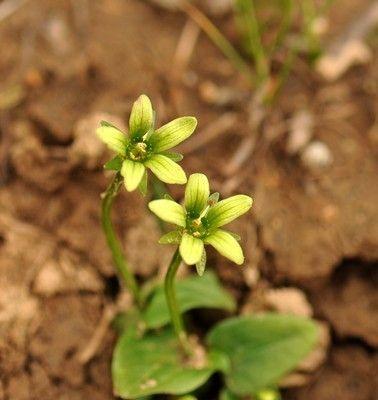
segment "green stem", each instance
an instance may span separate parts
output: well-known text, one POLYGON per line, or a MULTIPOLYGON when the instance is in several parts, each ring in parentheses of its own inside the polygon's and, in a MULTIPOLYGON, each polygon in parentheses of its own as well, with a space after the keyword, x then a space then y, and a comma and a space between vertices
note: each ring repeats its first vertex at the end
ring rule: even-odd
POLYGON ((174 284, 175 277, 182 260, 181 256, 178 248, 173 256, 166 275, 165 280, 165 291, 166 299, 171 318, 172 323, 174 330, 183 349, 186 354, 190 354, 190 348, 187 335, 185 331, 183 322, 181 312, 178 305, 176 295, 174 284))
POLYGON ((113 260, 119 273, 127 287, 131 292, 137 304, 140 305, 140 294, 138 285, 128 263, 125 258, 120 244, 115 232, 111 219, 111 211, 114 200, 120 189, 123 179, 119 172, 118 172, 106 190, 102 195, 102 214, 101 218, 103 230, 105 234, 107 243, 111 251, 113 260))
POLYGON ((241 73, 243 73, 251 84, 253 84, 253 80, 250 67, 244 60, 237 50, 233 46, 215 25, 211 21, 208 17, 192 4, 186 0, 181 0, 178 4, 185 13, 201 28, 210 39, 241 73))
POLYGON ((255 61, 258 85, 262 85, 269 79, 270 73, 270 64, 262 42, 262 36, 260 30, 260 26, 257 17, 254 2, 254 0, 235 0, 235 9, 238 22, 244 36, 244 40, 246 41, 246 48, 250 56, 252 56, 255 61))

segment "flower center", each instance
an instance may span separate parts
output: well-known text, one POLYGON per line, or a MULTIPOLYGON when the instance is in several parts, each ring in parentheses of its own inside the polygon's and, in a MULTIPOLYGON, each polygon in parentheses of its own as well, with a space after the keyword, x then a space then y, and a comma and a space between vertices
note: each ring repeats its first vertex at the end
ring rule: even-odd
POLYGON ((133 160, 138 161, 143 160, 146 158, 147 152, 147 144, 143 142, 139 142, 135 144, 131 144, 128 149, 128 154, 130 159, 133 160))
POLYGON ((203 238, 207 236, 208 232, 206 227, 200 217, 195 219, 188 218, 187 220, 186 229, 188 233, 195 237, 199 238, 203 238))

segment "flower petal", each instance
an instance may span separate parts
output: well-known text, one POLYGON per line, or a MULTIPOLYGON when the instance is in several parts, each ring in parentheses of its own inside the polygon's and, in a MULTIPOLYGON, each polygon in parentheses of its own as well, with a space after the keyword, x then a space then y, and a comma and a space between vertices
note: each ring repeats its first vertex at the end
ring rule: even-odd
POLYGON ((167 157, 159 154, 157 154, 150 157, 144 164, 162 181, 166 183, 173 184, 185 184, 187 180, 186 175, 183 169, 176 163, 167 157))
POLYGON ((145 168, 143 164, 129 160, 124 160, 122 166, 121 170, 121 174, 124 178, 124 182, 125 184, 126 190, 130 192, 135 190, 137 188, 141 181, 145 172, 145 168))
POLYGON ((211 228, 216 228, 224 225, 229 223, 238 217, 242 215, 248 211, 251 207, 253 201, 251 197, 244 195, 236 195, 224 200, 219 202, 210 209, 207 215, 207 219, 208 223, 211 228))
POLYGON ((192 217, 197 217, 206 206, 210 194, 209 183, 208 178, 204 174, 196 173, 189 176, 188 182, 186 186, 185 193, 185 207, 188 213, 190 213, 192 217))
POLYGON ((205 244, 209 244, 215 248, 220 254, 234 262, 240 266, 244 261, 244 257, 243 252, 241 247, 235 238, 229 232, 219 229, 218 229, 204 240, 205 244))
POLYGON ((153 126, 154 120, 154 114, 151 102, 147 95, 142 94, 134 103, 131 112, 129 120, 129 124, 130 134, 131 138, 140 138, 153 126))
POLYGON ((180 231, 174 230, 176 231, 171 231, 162 236, 159 240, 159 244, 180 244, 181 240, 182 234, 180 231))
POLYGON ((181 255, 183 259, 186 264, 191 265, 195 264, 200 261, 204 248, 204 244, 202 240, 186 233, 184 233, 180 244, 179 250, 181 255))
POLYGON ((184 210, 182 206, 174 201, 170 200, 162 199, 158 199, 160 200, 155 200, 151 201, 148 205, 149 209, 161 219, 167 222, 175 224, 184 228, 186 224, 186 218, 184 210))
POLYGON ((100 140, 104 142, 110 149, 116 152, 121 155, 125 155, 128 142, 128 139, 126 135, 116 127, 105 121, 100 121, 100 127, 96 129, 96 133, 100 140))
POLYGON ((151 137, 150 142, 156 152, 160 152, 168 150, 177 145, 192 135, 197 125, 197 120, 193 117, 182 117, 176 119, 157 129, 151 137))
POLYGON ((205 270, 206 266, 207 258, 206 251, 204 248, 203 251, 201 258, 196 264, 196 269, 199 276, 202 276, 205 270))

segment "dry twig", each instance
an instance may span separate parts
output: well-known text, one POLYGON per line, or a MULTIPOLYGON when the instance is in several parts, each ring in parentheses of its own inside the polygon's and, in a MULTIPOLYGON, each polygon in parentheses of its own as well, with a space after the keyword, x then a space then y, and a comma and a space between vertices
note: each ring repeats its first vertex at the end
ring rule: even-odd
POLYGON ((27 2, 29 0, 7 0, 0 4, 0 22, 11 16, 13 14, 27 2))
POLYGON ((233 128, 237 121, 237 114, 229 112, 223 115, 217 120, 209 125, 200 135, 196 135, 194 139, 190 140, 180 147, 180 149, 182 152, 187 154, 198 150, 202 147, 206 145, 217 138, 221 135, 226 133, 232 128, 233 128))
POLYGON ((192 20, 188 20, 185 25, 180 36, 176 49, 173 61, 172 75, 175 80, 179 80, 182 75, 186 69, 188 65, 200 33, 200 29, 192 20))

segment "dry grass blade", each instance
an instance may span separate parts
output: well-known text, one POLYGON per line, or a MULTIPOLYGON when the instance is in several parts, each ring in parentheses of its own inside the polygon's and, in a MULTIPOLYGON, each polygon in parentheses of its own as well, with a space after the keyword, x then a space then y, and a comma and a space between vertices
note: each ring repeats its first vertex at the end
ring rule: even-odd
POLYGON ((197 41, 199 36, 200 30, 198 26, 192 20, 188 20, 185 25, 183 29, 177 45, 173 61, 172 74, 175 80, 179 80, 183 73, 186 69, 191 57, 197 41))

